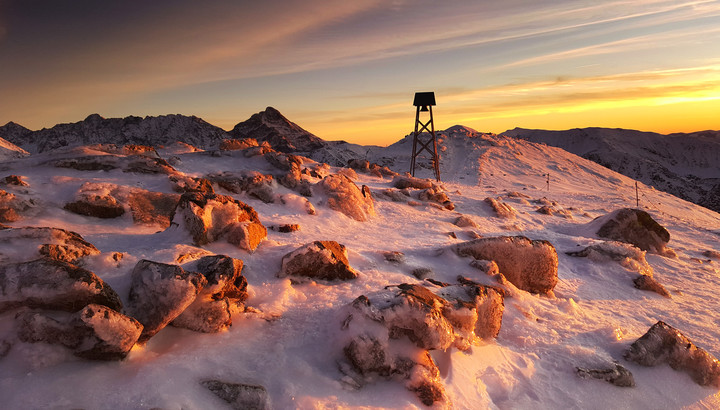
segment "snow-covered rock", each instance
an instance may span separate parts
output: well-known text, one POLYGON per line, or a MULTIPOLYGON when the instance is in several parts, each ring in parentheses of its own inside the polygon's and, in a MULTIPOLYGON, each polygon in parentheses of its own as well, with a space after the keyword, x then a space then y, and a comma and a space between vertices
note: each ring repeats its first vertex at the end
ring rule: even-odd
POLYGON ((325 177, 318 185, 318 187, 326 198, 327 206, 332 209, 342 213, 358 221, 364 222, 375 215, 374 200, 369 192, 361 190, 354 182, 344 175, 335 174, 325 177))
POLYGON ((205 380, 200 383, 228 404, 230 408, 237 410, 269 410, 273 408, 267 391, 263 386, 251 384, 233 383, 216 380, 205 380))
POLYGON ((5 311, 23 306, 33 308, 70 311, 77 311, 89 304, 98 304, 107 306, 118 311, 122 309, 122 304, 119 297, 111 287, 90 271, 69 263, 49 258, 41 258, 33 261, 0 265, 0 313, 5 311))
POLYGON ((196 298, 198 294, 207 282, 204 276, 196 272, 186 271, 180 266, 160 263, 147 260, 140 260, 131 272, 132 280, 128 299, 127 312, 144 326, 139 342, 144 343, 181 314, 196 298))
POLYGON ((665 363, 669 364, 673 369, 686 372, 698 385, 720 387, 720 362, 706 351, 696 346, 677 329, 659 320, 641 337, 633 343, 624 355, 625 359, 644 366, 654 366, 665 363))
POLYGON ((612 212, 609 214, 598 218, 590 224, 594 226, 599 226, 596 234, 600 237, 632 244, 645 251, 649 251, 653 253, 663 254, 666 246, 670 239, 670 234, 666 229, 653 219, 651 215, 645 211, 638 209, 624 208, 612 212))
POLYGON ((349 264, 347 250, 345 246, 334 241, 315 241, 299 248, 283 256, 281 269, 278 273, 278 277, 295 276, 326 280, 347 280, 357 278, 358 274, 349 264))
POLYGON ((194 244, 199 246, 216 241, 227 234, 229 230, 238 227, 237 223, 248 222, 260 223, 257 213, 252 207, 227 195, 194 193, 190 192, 182 195, 176 208, 172 221, 187 230, 192 236, 194 244))
POLYGON ((276 196, 275 192, 276 186, 272 175, 263 174, 256 171, 250 171, 237 173, 225 171, 208 175, 206 178, 220 187, 230 192, 238 194, 245 193, 266 203, 272 203, 276 201, 276 196))
POLYGON ((73 350, 75 355, 83 358, 97 360, 120 360, 125 358, 140 336, 143 326, 136 320, 120 313, 103 305, 89 304, 76 313, 64 315, 54 314, 58 319, 37 312, 23 312, 15 318, 18 325, 18 336, 21 341, 34 343, 41 342, 53 344, 60 344, 73 350))
POLYGON ((37 259, 44 256, 71 263, 76 263, 85 256, 99 254, 99 250, 77 233, 58 228, 40 227, 23 227, 15 228, 0 229, 0 259, 5 259, 12 262, 25 262, 37 259))
POLYGON ((554 288, 558 280, 558 257, 555 248, 550 242, 543 240, 534 240, 521 236, 501 236, 495 237, 481 238, 455 245, 453 249, 459 256, 471 256, 475 259, 492 260, 496 262, 502 274, 519 289, 534 293, 548 293, 554 288))
POLYGON ((489 205, 491 209, 497 217, 505 219, 511 219, 515 218, 516 214, 516 210, 511 206, 503 202, 491 197, 486 197, 484 202, 489 205))

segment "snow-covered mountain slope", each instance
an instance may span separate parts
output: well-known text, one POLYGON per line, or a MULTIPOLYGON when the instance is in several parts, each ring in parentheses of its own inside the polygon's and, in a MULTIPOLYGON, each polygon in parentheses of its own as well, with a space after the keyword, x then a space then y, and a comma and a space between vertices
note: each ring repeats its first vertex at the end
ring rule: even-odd
MULTIPOLYGON (((459 409, 555 409, 562 408, 595 409, 620 408, 645 409, 718 408, 718 388, 698 386, 687 374, 663 365, 648 368, 623 359, 623 353, 658 320, 665 320, 716 357, 720 356, 720 299, 720 260, 705 255, 719 255, 720 214, 641 184, 641 207, 670 232, 675 257, 646 254, 647 262, 672 297, 667 298, 633 287, 634 265, 608 260, 573 257, 565 254, 601 242, 591 225, 594 218, 635 204, 634 180, 560 149, 508 137, 477 133, 465 127, 454 127, 440 134, 442 185, 455 206, 454 211, 422 201, 382 201, 382 193, 393 187, 391 179, 360 173, 354 183, 366 186, 375 198, 375 216, 361 223, 327 207, 327 197, 316 189, 323 173, 346 172, 333 167, 328 170, 310 161, 301 166, 310 170, 302 174, 315 195, 307 197, 317 212, 309 215, 300 196, 277 184, 272 189, 286 200, 267 203, 246 194, 234 194, 215 185, 216 190, 252 205, 264 225, 299 224, 300 230, 288 234, 272 230, 253 254, 223 241, 193 247, 190 235, 175 227, 136 225, 128 214, 114 219, 100 219, 71 213, 62 208, 86 182, 173 194, 173 185, 166 174, 126 172, 121 168, 85 171, 53 166, 59 158, 52 152, 10 161, 4 173, 20 175, 29 187, 2 187, 34 205, 13 226, 56 227, 78 232, 101 252, 83 259, 83 266, 99 275, 127 302, 133 267, 141 259, 174 264, 181 255, 223 254, 243 260, 251 310, 233 317, 233 326, 221 333, 203 334, 167 326, 143 346, 135 346, 124 361, 109 363, 79 359, 63 346, 17 341, 14 309, 0 313, 0 395, 6 408, 224 408, 228 405, 200 383, 209 379, 265 386, 274 408, 427 408, 399 381, 371 375, 359 389, 340 369, 347 332, 343 327, 347 306, 360 295, 369 295, 400 283, 429 284, 411 274, 420 267, 436 281, 455 283, 458 274, 485 284, 501 286, 449 248, 476 236, 521 235, 550 242, 558 251, 558 283, 550 296, 513 289, 507 294, 499 337, 477 343, 468 350, 431 351, 449 400, 443 407, 459 409), (314 240, 334 240, 348 247, 350 265, 360 273, 356 280, 337 282, 277 278, 284 255, 314 240), (575 368, 611 368, 615 360, 634 373, 635 388, 620 388, 598 380, 578 378, 575 368), (499 200, 516 210, 511 219, 499 218, 484 201, 488 196, 499 200), (453 223, 464 215, 478 226, 460 228, 453 223), (559 211, 555 216, 536 212, 542 204, 559 211), (405 257, 388 262, 384 252, 401 252, 405 257)), ((174 151, 167 159, 177 171, 171 177, 199 177, 222 171, 267 173, 270 165, 262 156, 247 157, 242 151, 208 153, 174 151)), ((407 172, 412 139, 407 138, 389 147, 369 149, 364 156, 400 172, 407 172)), ((64 151, 62 161, 74 157, 126 164, 136 159, 85 149, 64 151)), ((28 251, 11 242, 0 244, 1 262, 28 251)), ((429 167, 418 171, 432 176, 429 167)))
POLYGON ((558 147, 596 162, 613 170, 672 194, 720 212, 720 131, 708 131, 685 134, 680 133, 665 135, 631 130, 598 128, 575 129, 563 131, 530 130, 517 128, 503 133, 508 136, 558 147))
POLYGON ((15 158, 19 158, 28 155, 29 153, 6 139, 5 137, 13 138, 16 137, 21 137, 31 132, 31 131, 13 122, 10 122, 5 125, 0 127, 0 160, 4 161, 15 158))
POLYGON ((179 141, 204 149, 216 148, 223 139, 229 138, 227 133, 222 129, 212 125, 195 116, 169 115, 140 117, 132 116, 121 118, 104 118, 97 114, 92 114, 82 121, 74 123, 60 124, 48 129, 44 129, 20 135, 11 135, 5 138, 11 142, 33 153, 44 152, 58 148, 97 144, 116 144, 121 145, 132 144, 154 146, 163 146, 179 141))

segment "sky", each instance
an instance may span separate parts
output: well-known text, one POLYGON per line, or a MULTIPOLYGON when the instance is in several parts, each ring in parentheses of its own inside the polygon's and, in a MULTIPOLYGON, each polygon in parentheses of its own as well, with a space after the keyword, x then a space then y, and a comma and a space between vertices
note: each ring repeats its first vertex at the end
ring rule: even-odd
POLYGON ((0 125, 12 121, 34 130, 83 119, 94 112, 106 117, 176 114, 194 115, 227 130, 270 105, 319 138, 387 146, 413 131, 415 116, 412 98, 416 91, 435 91, 434 123, 437 130, 460 124, 480 131, 499 133, 516 127, 554 129, 598 126, 670 133, 720 128, 720 0, 610 0, 606 1, 564 0, 416 0, 355 0, 347 3, 333 0, 193 1, 0 0, 0 125))

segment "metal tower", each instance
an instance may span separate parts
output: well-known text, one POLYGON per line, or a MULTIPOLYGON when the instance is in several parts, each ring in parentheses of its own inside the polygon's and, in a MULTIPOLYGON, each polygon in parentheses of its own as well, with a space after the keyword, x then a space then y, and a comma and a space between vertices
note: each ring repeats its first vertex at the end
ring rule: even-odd
POLYGON ((411 160, 410 175, 415 176, 416 157, 424 151, 427 151, 431 156, 436 180, 440 183, 439 156, 437 150, 437 146, 432 109, 432 106, 436 105, 434 92, 416 92, 413 104, 416 108, 416 115, 413 139, 413 150, 411 160), (420 112, 429 112, 429 120, 425 122, 420 121, 420 112), (429 139, 420 138, 420 134, 426 130, 430 135, 429 139))

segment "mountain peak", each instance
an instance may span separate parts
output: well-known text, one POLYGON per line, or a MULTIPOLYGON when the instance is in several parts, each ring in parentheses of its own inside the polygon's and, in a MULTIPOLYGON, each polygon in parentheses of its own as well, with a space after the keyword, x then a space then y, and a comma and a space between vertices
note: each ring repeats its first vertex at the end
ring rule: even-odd
POLYGON ((229 133, 235 138, 253 138, 261 142, 266 141, 275 149, 279 151, 288 153, 293 152, 310 152, 324 146, 325 142, 320 138, 305 130, 285 117, 276 109, 272 107, 267 107, 264 111, 254 114, 247 120, 236 125, 229 133))

